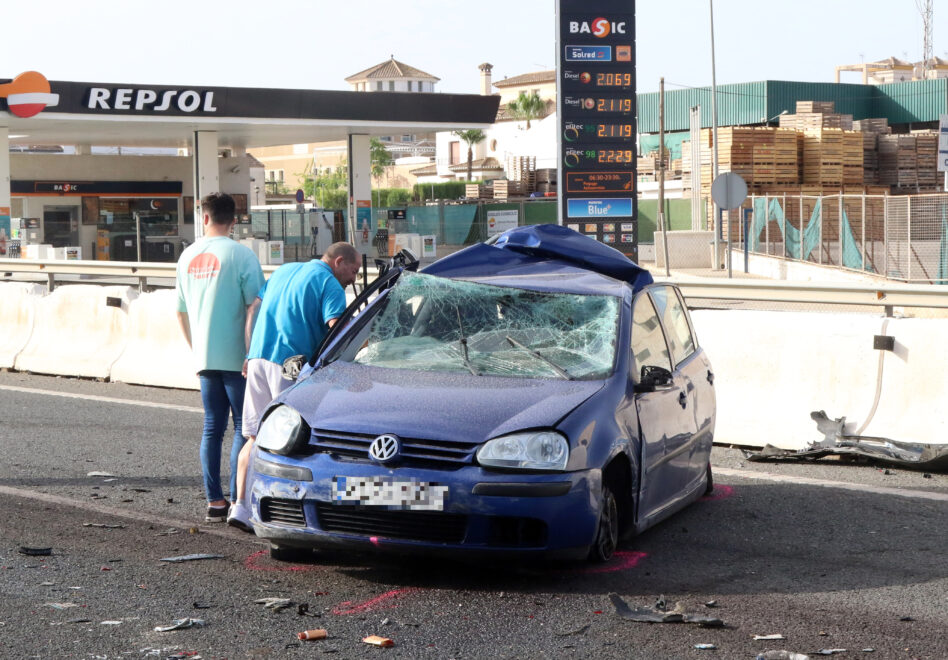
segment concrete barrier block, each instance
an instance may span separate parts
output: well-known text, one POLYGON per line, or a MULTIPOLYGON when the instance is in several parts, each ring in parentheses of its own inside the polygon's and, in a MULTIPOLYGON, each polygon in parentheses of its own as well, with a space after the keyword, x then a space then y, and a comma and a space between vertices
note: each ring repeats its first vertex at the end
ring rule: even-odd
POLYGON ((17 356, 27 344, 33 331, 36 303, 45 293, 45 286, 26 283, 4 282, 0 284, 0 368, 13 368, 17 356))
MULTIPOLYGON (((882 386, 877 407, 861 434, 882 437, 900 441, 939 444, 948 443, 948 381, 948 350, 944 339, 948 334, 948 319, 905 319, 891 319, 885 333, 895 339, 893 351, 872 351, 876 356, 883 355, 882 386)), ((846 431, 856 431, 847 422, 846 431)), ((847 413, 843 412, 832 416, 838 417, 847 413)), ((872 362, 878 366, 878 357, 872 362)))
POLYGON ((125 350, 112 367, 110 378, 115 381, 152 386, 172 387, 186 389, 200 389, 192 353, 180 329, 176 314, 177 293, 173 290, 161 290, 141 295, 130 303, 129 316, 128 342, 125 350))
POLYGON ((847 430, 865 420, 871 408, 876 386, 877 354, 872 348, 872 337, 880 331, 884 319, 875 315, 726 310, 695 310, 692 315, 699 342, 705 349, 714 368, 717 405, 716 442, 753 446, 769 444, 788 449, 802 449, 808 442, 822 438, 810 416, 811 411, 824 410, 831 417, 847 416, 847 430))
POLYGON ((108 378, 113 364, 125 349, 127 339, 129 303, 138 296, 136 289, 122 286, 66 285, 57 288, 50 294, 37 301, 34 327, 30 340, 16 358, 15 369, 39 373, 99 378, 108 378))

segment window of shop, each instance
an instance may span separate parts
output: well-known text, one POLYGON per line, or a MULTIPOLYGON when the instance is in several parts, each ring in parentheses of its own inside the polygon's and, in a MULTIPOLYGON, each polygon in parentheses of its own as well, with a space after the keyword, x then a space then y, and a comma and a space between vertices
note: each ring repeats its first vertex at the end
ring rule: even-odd
POLYGON ((99 260, 128 261, 175 262, 186 242, 179 236, 178 223, 178 197, 156 198, 136 198, 88 197, 83 199, 83 224, 92 224, 87 216, 94 216, 97 229, 95 258, 99 260))

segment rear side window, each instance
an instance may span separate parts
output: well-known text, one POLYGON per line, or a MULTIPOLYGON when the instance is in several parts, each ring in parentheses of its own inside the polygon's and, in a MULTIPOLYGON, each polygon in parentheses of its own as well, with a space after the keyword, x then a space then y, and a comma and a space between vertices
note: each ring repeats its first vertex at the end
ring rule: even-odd
POLYGON ((648 289, 666 331, 673 364, 677 366, 695 352, 696 346, 688 320, 686 311, 680 299, 673 288, 668 286, 656 286, 648 289))
POLYGON ((643 366, 658 366, 671 370, 670 359, 665 337, 655 308, 647 294, 642 294, 635 299, 633 307, 631 345, 634 361, 634 382, 639 382, 643 366))

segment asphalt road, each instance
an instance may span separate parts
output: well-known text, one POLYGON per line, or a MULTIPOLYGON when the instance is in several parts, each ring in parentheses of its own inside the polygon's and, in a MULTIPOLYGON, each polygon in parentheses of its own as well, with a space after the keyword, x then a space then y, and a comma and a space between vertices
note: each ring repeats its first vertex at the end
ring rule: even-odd
POLYGON ((306 564, 274 563, 256 538, 222 526, 205 525, 198 455, 201 418, 198 393, 0 372, 0 639, 4 658, 283 658, 392 656, 438 658, 752 658, 770 648, 812 653, 822 649, 847 649, 837 657, 948 659, 948 576, 948 476, 835 462, 801 465, 746 463, 738 450, 715 448, 716 493, 626 544, 610 565, 471 563, 321 552, 306 564), (618 617, 610 593, 634 607, 653 605, 660 597, 690 613, 721 618, 725 628, 631 622, 618 617), (202 619, 204 626, 159 633, 153 629, 186 617, 202 619), (277 612, 253 601, 267 597, 290 598, 294 606, 277 612), (159 559, 196 553, 222 555, 214 559, 169 564, 159 559), (299 642, 296 633, 314 627, 328 630, 326 640, 299 642), (396 646, 383 650, 361 642, 372 633, 393 639, 396 646), (52 547, 51 556, 25 556, 19 547, 52 547), (753 640, 755 635, 783 634, 784 640, 753 640), (697 644, 714 644, 715 650, 696 650, 697 644), (299 615, 302 602, 313 616, 299 615))

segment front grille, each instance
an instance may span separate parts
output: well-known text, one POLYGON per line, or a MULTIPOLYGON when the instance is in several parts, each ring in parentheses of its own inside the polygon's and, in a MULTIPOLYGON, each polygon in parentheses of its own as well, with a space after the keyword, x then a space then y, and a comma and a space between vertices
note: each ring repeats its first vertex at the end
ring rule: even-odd
MULTIPOLYGON (((402 465, 453 469, 473 463, 474 453, 480 443, 472 443, 410 438, 401 438, 401 452, 398 464, 402 465)), ((317 452, 330 453, 339 456, 356 458, 368 460, 368 448, 377 435, 358 434, 314 429, 311 436, 310 447, 317 452)))
POLYGON ((536 519, 515 517, 492 517, 490 521, 488 536, 488 544, 493 547, 509 547, 513 548, 542 547, 547 544, 547 526, 544 521, 536 519))
POLYGON ((306 523, 302 500, 297 500, 282 499, 272 498, 263 498, 260 503, 260 512, 261 520, 266 523, 274 523, 287 526, 296 527, 306 527, 306 523))
POLYGON ((416 511, 395 511, 380 509, 370 509, 360 506, 336 505, 324 503, 316 503, 316 510, 319 526, 326 531, 365 536, 373 536, 430 542, 451 543, 459 543, 463 540, 467 526, 467 516, 463 515, 416 511))

